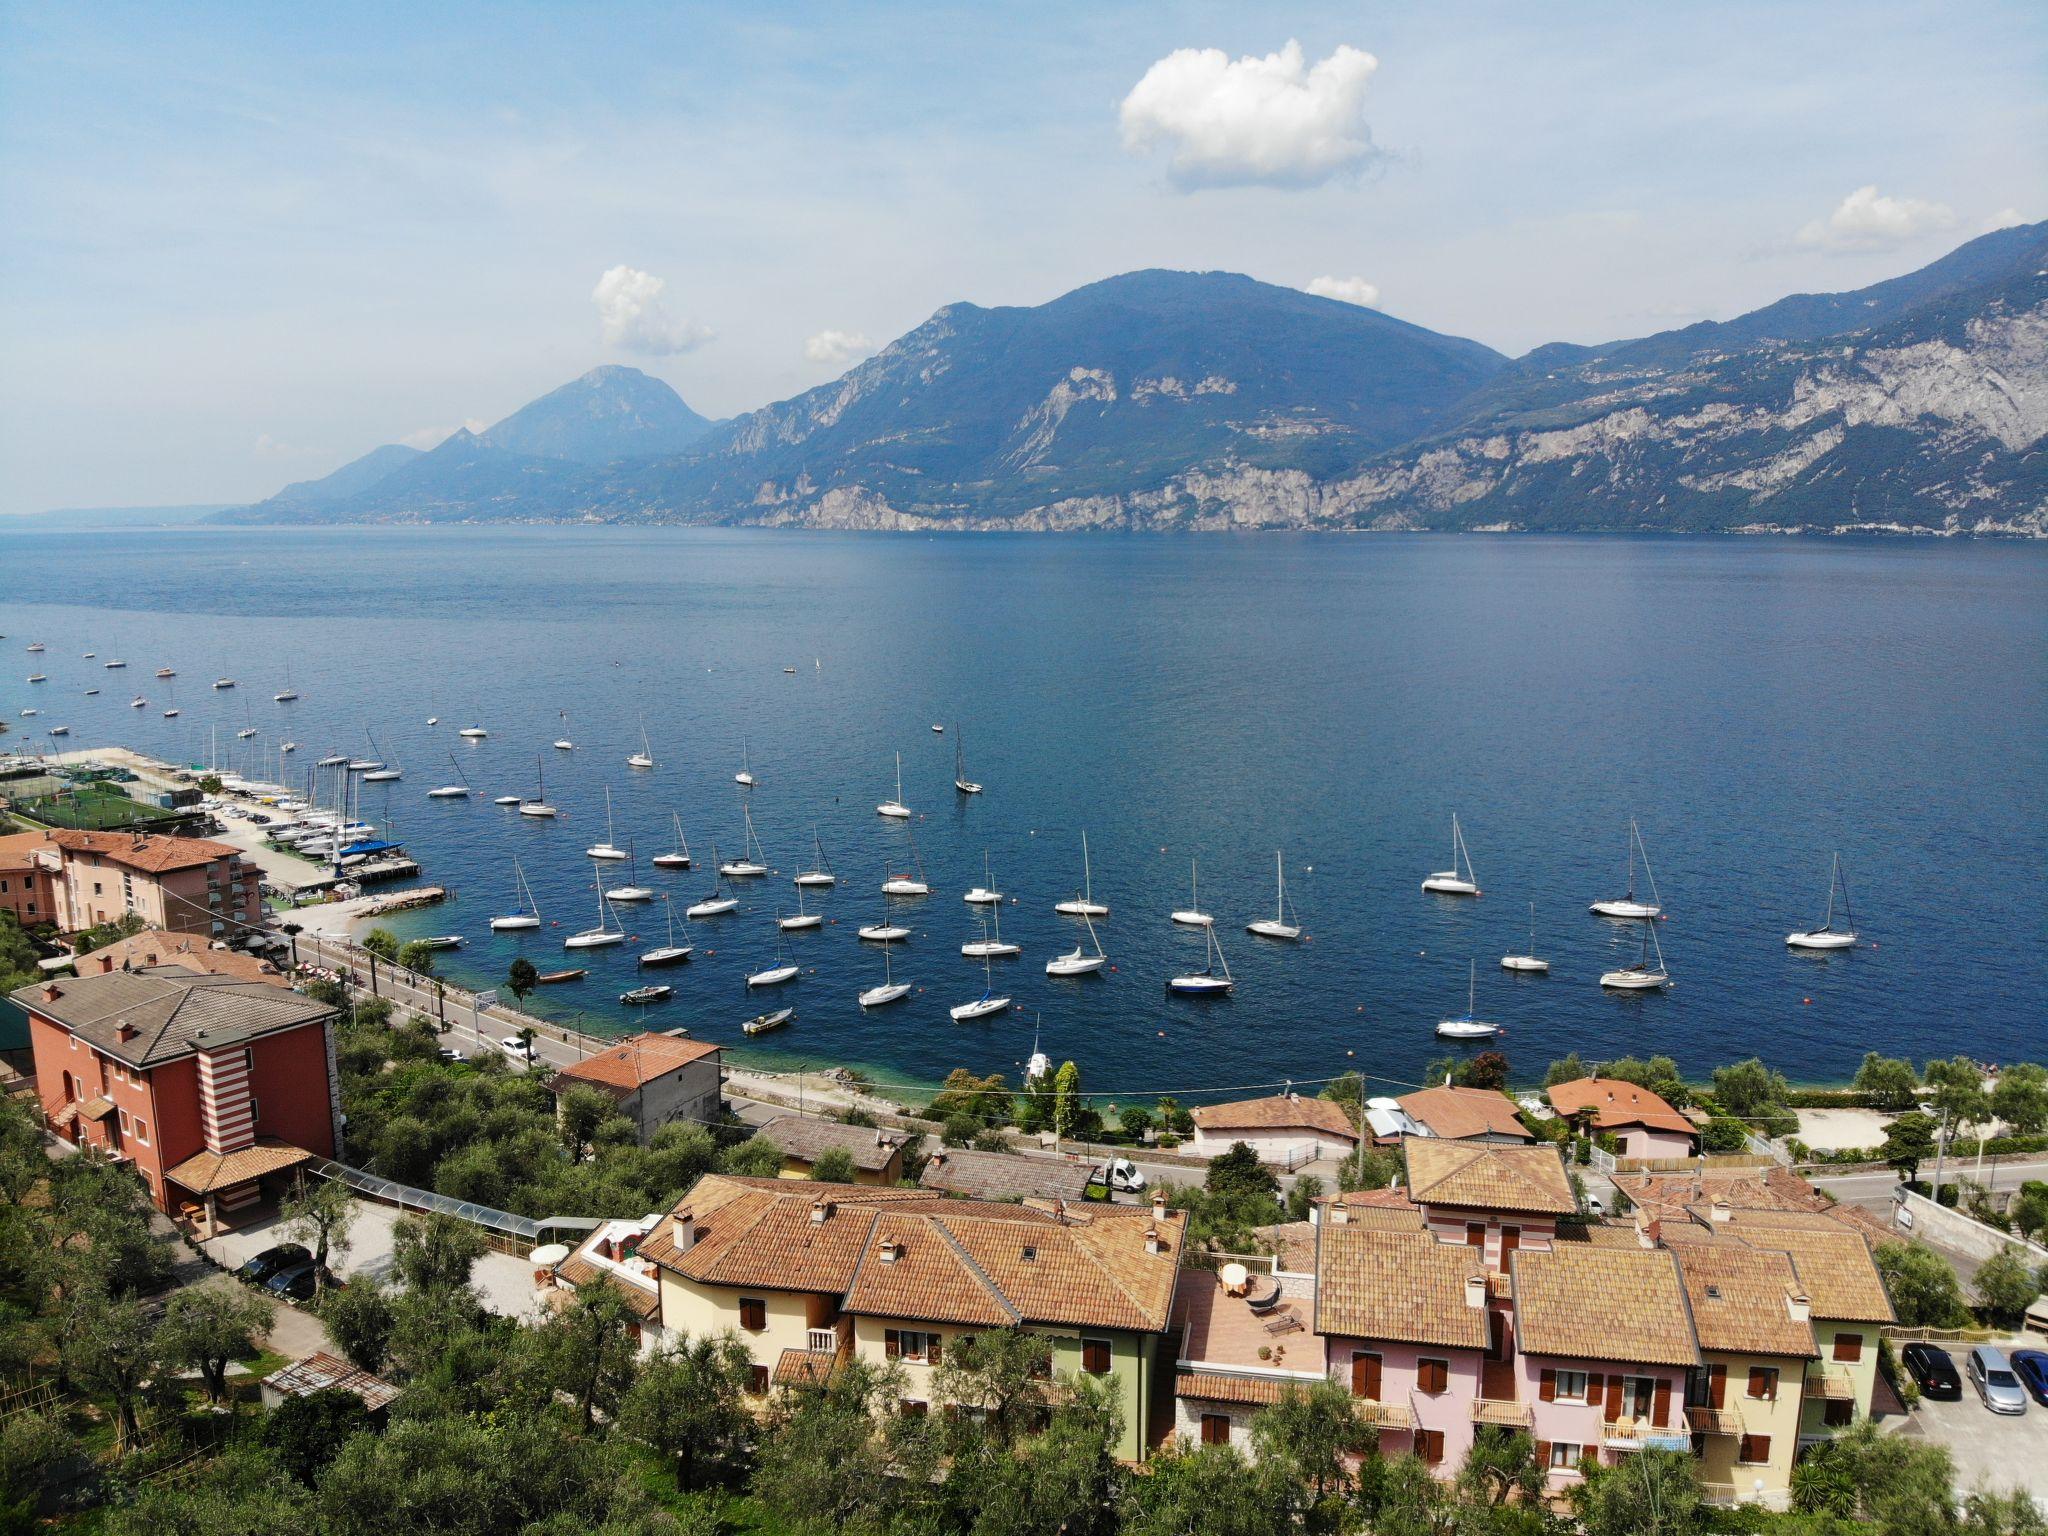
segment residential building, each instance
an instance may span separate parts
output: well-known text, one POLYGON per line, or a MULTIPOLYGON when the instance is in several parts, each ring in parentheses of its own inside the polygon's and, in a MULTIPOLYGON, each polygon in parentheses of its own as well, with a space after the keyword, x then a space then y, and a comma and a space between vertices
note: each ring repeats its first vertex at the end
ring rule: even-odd
POLYGON ((641 1144, 647 1145, 662 1126, 677 1121, 711 1126, 722 1120, 722 1048, 669 1033, 641 1033, 561 1069, 548 1077, 547 1086, 559 1102, 571 1087, 587 1086, 609 1095, 635 1126, 641 1144))
POLYGON ((780 1147, 785 1155, 780 1176, 786 1179, 809 1179, 818 1160, 831 1150, 844 1151, 852 1161, 854 1183, 874 1185, 896 1185, 902 1180, 907 1134, 877 1127, 862 1127, 814 1117, 781 1116, 764 1123, 756 1134, 780 1147))
POLYGON ((47 1121, 59 1135, 132 1162, 159 1209, 193 1215, 211 1229, 224 1214, 256 1201, 284 1175, 313 1157, 332 1158, 339 1142, 339 1090, 330 1037, 336 1010, 283 987, 165 966, 36 983, 10 994, 29 1016, 38 1091, 47 1121))
POLYGON ((1260 1275, 1227 1278, 1214 1270, 1190 1269, 1179 1278, 1172 1317, 1180 1345, 1175 1368, 1174 1416, 1153 1426, 1161 1441, 1172 1435, 1203 1444, 1229 1444, 1251 1453, 1250 1420, 1289 1391, 1317 1386, 1325 1376, 1325 1342, 1314 1333, 1314 1287, 1303 1287, 1304 1294, 1291 1294, 1276 1277, 1260 1275))
POLYGON ((1423 1089, 1399 1097, 1395 1102, 1401 1111, 1428 1136, 1490 1143, 1525 1144, 1537 1139, 1521 1120, 1515 1103, 1504 1094, 1495 1090, 1444 1085, 1423 1089))
POLYGON ((1149 1442, 1160 1373, 1173 1368, 1166 1345, 1186 1218, 1164 1207, 1018 1205, 936 1198, 921 1190, 710 1175, 702 1179, 638 1246, 638 1256, 658 1266, 661 1326, 692 1337, 734 1328, 750 1352, 755 1395, 821 1380, 850 1358, 902 1368, 902 1412, 930 1409, 945 1352, 962 1334, 1015 1326, 1049 1339, 1054 1373, 1104 1378, 1118 1403, 1123 1427, 1116 1454, 1135 1460, 1149 1442))
MULTIPOLYGON (((668 1336, 660 1321, 660 1296, 657 1267, 640 1253, 641 1246, 664 1218, 660 1212, 639 1219, 607 1221, 594 1230, 576 1248, 549 1268, 537 1270, 535 1278, 546 1304, 555 1307, 566 1305, 575 1292, 589 1285, 610 1285, 634 1318, 634 1334, 643 1355, 652 1353, 668 1336)), ((536 1250, 536 1257, 546 1256, 548 1249, 536 1250)))
POLYGON ((1612 1136, 1619 1144, 1621 1156, 1651 1160, 1685 1158, 1698 1151, 1699 1137, 1693 1122, 1657 1094, 1636 1084, 1616 1079, 1589 1077, 1556 1084, 1547 1090, 1552 1108, 1572 1122, 1597 1134, 1612 1136))
POLYGON ((1404 1143, 1407 1198, 1420 1209, 1425 1226, 1441 1241, 1478 1248, 1484 1265, 1497 1272, 1506 1272, 1516 1251, 1551 1248, 1559 1219, 1577 1213, 1577 1200, 1557 1147, 1547 1144, 1525 1146, 1413 1137, 1404 1143))
POLYGON ((193 933, 176 933, 160 929, 147 929, 76 958, 73 966, 81 976, 168 966, 200 974, 212 974, 288 987, 289 981, 273 962, 263 957, 226 947, 225 942, 193 933))
POLYGON ((1342 1106, 1333 1101, 1290 1092, 1283 1095, 1197 1107, 1191 1111, 1194 1127, 1189 1149, 1195 1155, 1212 1158, 1228 1151, 1235 1143, 1244 1142, 1264 1162, 1290 1167, 1324 1158, 1340 1158, 1355 1149, 1360 1137, 1342 1106))
POLYGON ((48 871, 51 858, 48 919, 63 933, 135 916, 147 927, 228 939, 264 923, 259 867, 234 846, 218 841, 143 833, 52 830, 0 839, 7 851, 0 864, 33 857, 48 871))
POLYGON ((982 1200, 1062 1199, 1077 1204, 1085 1199, 1092 1174, 1089 1164, 1042 1157, 942 1147, 928 1157, 918 1179, 922 1188, 982 1200))
POLYGON ((22 833, 0 836, 0 909, 12 913, 23 928, 56 921, 56 885, 61 876, 61 853, 44 833, 22 833))

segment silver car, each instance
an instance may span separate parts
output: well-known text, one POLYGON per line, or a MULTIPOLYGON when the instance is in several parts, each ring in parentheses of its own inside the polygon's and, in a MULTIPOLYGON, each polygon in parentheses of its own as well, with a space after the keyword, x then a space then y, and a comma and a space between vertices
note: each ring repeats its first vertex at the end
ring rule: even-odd
POLYGON ((1990 1346, 1978 1346, 1969 1353, 1966 1372, 1987 1407, 1994 1413, 2018 1415, 2026 1411, 2027 1397, 2019 1379, 2002 1351, 1990 1346))

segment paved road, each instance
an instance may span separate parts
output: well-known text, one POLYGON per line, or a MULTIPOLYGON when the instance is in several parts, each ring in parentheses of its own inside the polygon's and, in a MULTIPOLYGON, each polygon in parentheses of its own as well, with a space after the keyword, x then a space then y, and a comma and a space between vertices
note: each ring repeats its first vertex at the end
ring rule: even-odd
MULTIPOLYGON (((1974 1157, 1964 1158, 1951 1155, 1943 1172, 1944 1183, 1959 1177, 1970 1178, 1997 1190, 2014 1190, 2027 1180, 2048 1178, 2048 1158, 1985 1160, 1981 1180, 1976 1172, 1974 1157)), ((1891 1170, 1830 1176, 1822 1174, 1809 1176, 1811 1182, 1842 1200, 1868 1206, 1889 1205, 1899 1179, 1891 1170)), ((1921 1166, 1922 1178, 1931 1181, 1935 1171, 1932 1162, 1921 1166)))

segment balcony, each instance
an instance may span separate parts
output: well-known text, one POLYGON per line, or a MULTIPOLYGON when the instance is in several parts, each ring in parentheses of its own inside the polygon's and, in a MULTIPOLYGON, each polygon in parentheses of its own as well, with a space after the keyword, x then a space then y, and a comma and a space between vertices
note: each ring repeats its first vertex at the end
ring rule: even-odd
POLYGON ((1857 1395, 1853 1378, 1845 1368, 1827 1365, 1813 1365, 1808 1367, 1805 1380, 1805 1389, 1808 1394, 1825 1400, 1842 1401, 1853 1401, 1857 1395))
POLYGON ((1471 1418, 1474 1423, 1513 1428, 1527 1429, 1533 1427, 1533 1412, 1528 1405, 1515 1401, 1478 1398, 1471 1403, 1471 1418))
POLYGON ((1696 1430, 1702 1433, 1730 1437, 1738 1437, 1746 1432, 1739 1411, 1733 1407, 1689 1406, 1687 1411, 1696 1430))
POLYGON ((836 1353, 839 1342, 837 1331, 831 1328, 809 1328, 807 1332, 807 1350, 816 1353, 836 1353))
POLYGON ((1692 1428, 1686 1411, 1674 1410, 1671 1424, 1659 1427, 1646 1417, 1637 1418, 1624 1416, 1603 1425, 1602 1444, 1605 1448, 1621 1451, 1634 1451, 1649 1449, 1689 1450, 1692 1428))
POLYGON ((1362 1422, 1375 1428, 1405 1430, 1413 1428, 1415 1421, 1412 1412, 1406 1405, 1365 1398, 1354 1398, 1353 1403, 1354 1412, 1362 1422))

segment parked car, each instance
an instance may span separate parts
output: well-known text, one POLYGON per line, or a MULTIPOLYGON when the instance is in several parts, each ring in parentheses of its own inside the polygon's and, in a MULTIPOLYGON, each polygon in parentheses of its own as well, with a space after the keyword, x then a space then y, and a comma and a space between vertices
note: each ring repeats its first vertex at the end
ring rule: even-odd
POLYGON ((1959 1400, 1962 1394, 1961 1379, 1952 1357, 1939 1347, 1924 1343, 1910 1343, 1901 1350, 1901 1361, 1924 1397, 1945 1400, 1959 1400))
POLYGON ((508 1035, 499 1042, 501 1049, 514 1058, 530 1062, 535 1059, 534 1049, 517 1035, 508 1035))
POLYGON ((444 1046, 439 1048, 437 1053, 440 1059, 449 1063, 460 1063, 465 1059, 461 1050, 452 1046, 444 1046))
POLYGON ((2041 1404, 2048 1405, 2048 1352, 2032 1349, 2013 1350, 2009 1358, 2014 1371, 2027 1391, 2041 1404))
POLYGON ((269 1248, 247 1260, 236 1271, 238 1278, 261 1285, 283 1269, 310 1262, 311 1256, 307 1249, 300 1245, 287 1243, 269 1248))
POLYGON ((1966 1371, 1984 1403, 1994 1413, 2015 1415, 2025 1413, 2027 1396, 2002 1350, 1984 1344, 1972 1349, 1969 1355, 1966 1371))
POLYGON ((303 1302, 311 1301, 316 1291, 316 1266, 310 1259, 287 1267, 276 1272, 264 1284, 264 1289, 273 1295, 303 1302))

